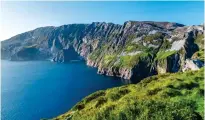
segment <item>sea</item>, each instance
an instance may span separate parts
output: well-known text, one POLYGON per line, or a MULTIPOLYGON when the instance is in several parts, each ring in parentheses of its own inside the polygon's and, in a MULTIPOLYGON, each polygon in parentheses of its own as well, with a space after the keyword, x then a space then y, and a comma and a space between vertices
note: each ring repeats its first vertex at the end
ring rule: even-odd
POLYGON ((83 61, 75 61, 67 63, 56 63, 48 61, 20 61, 16 62, 12 61, 1 60, 1 120, 39 120, 43 118, 52 118, 57 116, 66 112, 70 109, 78 102, 88 95, 96 91, 124 85, 130 83, 124 80, 118 78, 105 76, 97 74, 97 69, 92 67, 87 66, 83 61))

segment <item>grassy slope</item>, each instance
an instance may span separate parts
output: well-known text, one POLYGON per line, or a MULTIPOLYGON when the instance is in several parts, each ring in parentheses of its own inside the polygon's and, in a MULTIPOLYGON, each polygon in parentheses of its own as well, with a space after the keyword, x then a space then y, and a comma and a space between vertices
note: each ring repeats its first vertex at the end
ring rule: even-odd
POLYGON ((136 120, 170 120, 174 119, 181 120, 185 120, 202 119, 204 111, 203 109, 204 105, 203 103, 204 91, 204 78, 203 74, 204 68, 198 71, 191 71, 184 73, 165 74, 151 77, 145 79, 136 85, 132 84, 105 90, 106 91, 99 91, 92 94, 85 98, 66 113, 55 118, 55 120, 65 120, 69 119, 76 120, 136 120))
POLYGON ((199 47, 199 51, 197 51, 197 52, 193 54, 192 58, 199 59, 202 61, 204 61, 204 35, 198 35, 196 38, 195 42, 198 46, 199 47))
POLYGON ((176 53, 178 51, 165 51, 171 48, 171 43, 167 40, 165 39, 161 33, 155 33, 157 34, 149 35, 148 35, 145 37, 143 39, 144 42, 149 44, 156 45, 156 49, 155 47, 150 47, 144 46, 142 42, 137 43, 133 42, 133 41, 136 36, 134 35, 130 35, 127 40, 126 44, 117 50, 118 51, 109 50, 107 45, 105 45, 97 49, 89 55, 89 59, 97 62, 100 57, 98 56, 102 56, 103 58, 101 62, 103 64, 101 64, 103 68, 112 68, 110 67, 117 68, 128 68, 132 69, 134 66, 138 64, 138 62, 147 60, 148 63, 152 64, 152 59, 156 56, 155 60, 161 60, 165 59, 170 56, 176 53), (136 52, 141 52, 141 53, 133 55, 129 55, 129 53, 133 53, 136 52), (158 46, 160 46, 161 45, 159 52, 158 50, 158 46), (126 55, 121 55, 119 54, 123 53, 126 55), (164 41, 162 44, 162 40, 164 39, 164 41))
POLYGON ((176 51, 159 51, 157 54, 157 55, 155 59, 156 60, 164 59, 171 55, 172 55, 176 53, 176 51))

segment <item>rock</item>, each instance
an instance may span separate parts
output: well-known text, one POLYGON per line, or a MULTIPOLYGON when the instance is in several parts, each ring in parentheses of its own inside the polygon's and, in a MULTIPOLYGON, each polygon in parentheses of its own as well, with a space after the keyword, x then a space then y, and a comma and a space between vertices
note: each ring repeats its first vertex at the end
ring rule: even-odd
POLYGON ((194 71, 198 70, 205 65, 204 64, 202 61, 201 61, 197 59, 194 60, 190 59, 186 59, 185 64, 182 70, 184 72, 188 70, 193 70, 194 71))
POLYGON ((113 76, 120 77, 124 79, 128 79, 127 80, 131 79, 133 72, 133 70, 129 68, 122 68, 118 69, 114 68, 98 68, 98 72, 96 73, 109 76, 113 76))

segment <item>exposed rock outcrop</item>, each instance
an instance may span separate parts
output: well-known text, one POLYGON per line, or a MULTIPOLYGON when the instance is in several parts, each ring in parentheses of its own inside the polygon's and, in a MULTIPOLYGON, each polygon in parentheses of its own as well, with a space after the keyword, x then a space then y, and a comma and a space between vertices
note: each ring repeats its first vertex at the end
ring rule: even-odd
POLYGON ((194 71, 198 70, 205 65, 204 64, 202 61, 201 61, 197 59, 193 60, 189 59, 186 59, 185 64, 182 70, 183 72, 189 70, 194 70, 194 71))

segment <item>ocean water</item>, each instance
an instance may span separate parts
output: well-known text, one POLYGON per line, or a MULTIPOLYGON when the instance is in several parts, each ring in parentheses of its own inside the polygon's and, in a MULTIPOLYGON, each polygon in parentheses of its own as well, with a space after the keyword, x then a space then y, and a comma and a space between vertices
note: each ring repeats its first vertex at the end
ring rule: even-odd
POLYGON ((1 60, 1 71, 2 75, 1 88, 1 116, 2 120, 38 120, 42 118, 51 118, 66 112, 74 105, 78 102, 84 97, 96 91, 126 84, 121 80, 113 77, 109 77, 97 74, 97 69, 86 66, 84 62, 73 62, 65 64, 54 63, 49 61, 40 61, 18 62, 14 62, 1 60))

